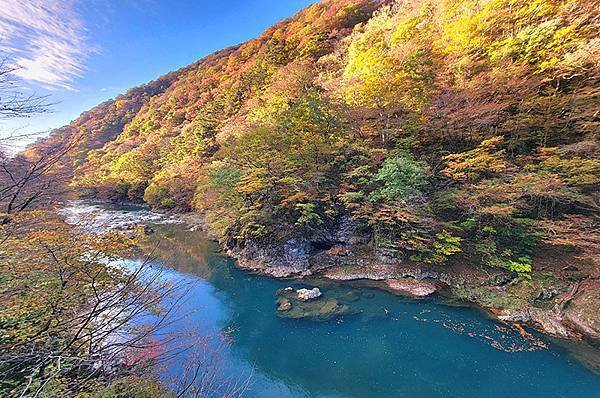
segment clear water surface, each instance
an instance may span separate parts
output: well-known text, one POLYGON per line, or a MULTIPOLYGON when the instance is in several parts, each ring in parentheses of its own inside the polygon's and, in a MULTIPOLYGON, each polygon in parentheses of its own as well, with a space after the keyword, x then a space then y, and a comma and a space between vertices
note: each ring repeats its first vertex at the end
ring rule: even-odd
MULTIPOLYGON (((414 301, 368 287, 320 281, 282 280, 253 275, 235 268, 233 261, 220 254, 217 246, 199 232, 191 232, 184 225, 169 223, 155 226, 156 233, 151 236, 155 266, 164 267, 167 278, 188 284, 190 289, 168 328, 181 334, 214 336, 206 340, 219 352, 220 372, 229 380, 250 381, 244 396, 265 398, 304 397, 561 397, 600 398, 600 375, 582 365, 558 345, 539 336, 533 340, 525 340, 515 331, 487 318, 484 314, 470 307, 447 306, 435 299, 414 301), (333 297, 350 306, 352 313, 324 321, 309 319, 285 319, 278 316, 275 303, 276 291, 287 286, 296 288, 319 286, 325 296, 333 297)), ((181 358, 163 372, 166 378, 182 373, 186 360, 181 358)), ((145 214, 143 210, 129 207, 125 210, 133 216, 145 214)))

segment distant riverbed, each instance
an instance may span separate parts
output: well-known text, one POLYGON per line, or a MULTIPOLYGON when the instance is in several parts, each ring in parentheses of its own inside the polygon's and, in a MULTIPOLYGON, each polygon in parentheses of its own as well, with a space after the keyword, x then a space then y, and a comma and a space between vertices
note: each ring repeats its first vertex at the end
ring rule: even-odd
MULTIPOLYGON (((585 367, 557 344, 537 334, 526 340, 516 330, 491 320, 473 308, 447 306, 435 299, 413 300, 368 287, 320 280, 282 280, 253 275, 236 268, 234 262, 220 254, 218 246, 206 238, 202 232, 194 232, 175 218, 161 215, 136 206, 123 207, 75 202, 69 205, 65 213, 74 218, 88 217, 88 222, 98 229, 112 224, 123 230, 137 223, 151 224, 154 232, 148 236, 147 247, 154 257, 153 266, 164 269, 164 278, 189 285, 182 304, 173 315, 167 332, 187 331, 188 339, 195 333, 213 337, 204 340, 219 357, 219 378, 247 383, 244 396, 261 397, 574 397, 600 397, 600 375, 585 367), (296 288, 319 286, 324 298, 333 298, 350 309, 349 313, 326 320, 281 318, 276 311, 276 291, 289 286, 296 288)), ((184 372, 186 361, 183 355, 161 372, 167 382, 184 372)), ((130 258, 132 264, 142 260, 130 258)))

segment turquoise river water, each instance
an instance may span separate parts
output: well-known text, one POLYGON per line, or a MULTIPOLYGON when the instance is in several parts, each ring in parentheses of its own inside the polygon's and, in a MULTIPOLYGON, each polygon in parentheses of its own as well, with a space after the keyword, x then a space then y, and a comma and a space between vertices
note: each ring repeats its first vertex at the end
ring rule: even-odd
MULTIPOLYGON (((151 235, 155 267, 164 268, 165 278, 185 284, 188 290, 167 328, 188 338, 202 340, 218 360, 209 366, 217 370, 214 378, 223 378, 223 383, 244 385, 243 396, 256 397, 569 397, 577 398, 600 397, 600 375, 584 366, 559 345, 538 335, 532 340, 523 339, 517 331, 487 318, 483 313, 470 307, 444 305, 440 299, 411 300, 366 286, 319 281, 274 279, 255 275, 236 269, 233 261, 221 255, 217 246, 205 238, 201 232, 192 232, 182 225, 163 224, 151 235), (289 286, 294 288, 319 286, 325 297, 332 297, 349 306, 351 313, 323 321, 312 319, 286 319, 278 316, 275 303, 277 290, 289 286)), ((165 380, 172 380, 186 371, 191 360, 182 353, 162 371, 165 380)))

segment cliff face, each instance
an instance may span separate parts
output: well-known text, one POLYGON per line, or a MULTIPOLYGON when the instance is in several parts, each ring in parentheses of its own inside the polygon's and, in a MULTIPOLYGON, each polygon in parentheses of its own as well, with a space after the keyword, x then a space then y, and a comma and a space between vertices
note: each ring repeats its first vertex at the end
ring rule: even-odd
POLYGON ((399 1, 331 0, 318 3, 275 25, 258 38, 214 54, 89 111, 31 151, 73 143, 68 166, 72 171, 72 185, 87 195, 142 200, 157 208, 201 213, 213 234, 243 263, 275 275, 313 273, 326 268, 338 275, 345 273, 339 267, 346 263, 355 275, 377 274, 373 267, 383 267, 394 275, 461 275, 467 281, 471 275, 505 274, 507 278, 478 280, 479 285, 450 283, 457 295, 503 310, 528 307, 555 308, 561 319, 584 319, 587 315, 568 311, 569 306, 598 299, 581 295, 599 278, 600 239, 598 217, 600 170, 598 135, 598 10, 594 1, 449 0, 399 1), (575 281, 587 281, 569 297, 575 281))

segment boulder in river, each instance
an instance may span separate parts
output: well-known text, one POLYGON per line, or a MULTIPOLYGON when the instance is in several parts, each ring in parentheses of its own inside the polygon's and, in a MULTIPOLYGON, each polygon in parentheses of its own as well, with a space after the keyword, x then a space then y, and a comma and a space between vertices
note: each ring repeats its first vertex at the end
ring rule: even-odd
POLYGON ((336 316, 349 312, 349 306, 339 303, 335 298, 324 297, 317 287, 312 289, 300 289, 296 291, 285 289, 281 289, 277 291, 277 312, 279 316, 287 318, 299 319, 304 318, 311 318, 321 320, 326 320, 336 316))
POLYGON ((296 291, 297 296, 299 300, 304 301, 306 301, 320 297, 322 294, 320 290, 321 289, 314 287, 316 288, 310 289, 300 289, 296 291))

